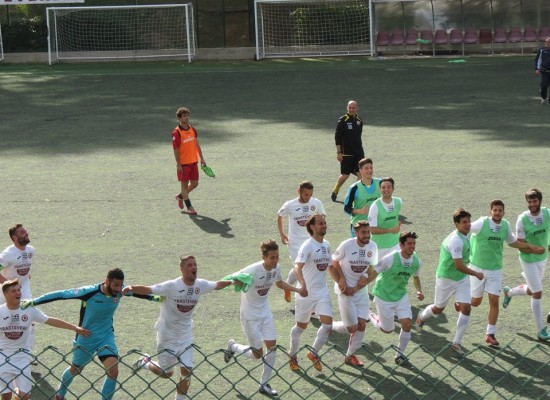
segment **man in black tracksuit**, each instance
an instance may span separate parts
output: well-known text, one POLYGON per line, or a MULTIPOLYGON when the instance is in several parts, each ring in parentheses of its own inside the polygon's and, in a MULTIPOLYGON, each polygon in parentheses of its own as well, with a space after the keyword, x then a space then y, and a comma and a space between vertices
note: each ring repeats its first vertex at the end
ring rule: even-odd
POLYGON ((540 75, 540 89, 541 105, 548 104, 547 98, 547 94, 550 83, 550 37, 546 37, 545 42, 546 46, 540 49, 537 53, 535 60, 535 72, 540 75))

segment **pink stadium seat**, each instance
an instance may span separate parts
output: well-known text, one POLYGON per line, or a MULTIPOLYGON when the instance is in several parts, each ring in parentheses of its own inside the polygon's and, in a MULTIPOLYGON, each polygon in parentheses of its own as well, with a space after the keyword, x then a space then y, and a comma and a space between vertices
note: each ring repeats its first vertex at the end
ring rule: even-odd
MULTIPOLYGON (((449 41, 448 35, 446 30, 437 30, 435 36, 435 44, 447 44, 449 41)), ((462 40, 462 38, 460 34, 460 43, 462 40)))
POLYGON ((403 45, 404 43, 404 36, 402 31, 398 30, 394 30, 391 38, 390 45, 395 46, 403 45))
POLYGON ((418 33, 418 31, 414 30, 410 30, 407 34, 406 39, 405 41, 406 45, 417 45, 418 33))
POLYGON ((516 27, 512 28, 511 27, 510 34, 508 40, 508 42, 513 43, 517 43, 522 42, 522 36, 521 29, 516 27))
POLYGON ((477 43, 477 31, 474 29, 466 29, 464 36, 463 41, 465 44, 473 44, 477 43))
POLYGON ((390 38, 388 33, 386 32, 378 32, 377 37, 376 45, 379 46, 388 46, 390 42, 390 38))
POLYGON ((492 43, 493 40, 492 33, 491 29, 488 29, 484 28, 479 30, 479 43, 482 44, 492 43))
POLYGON ((493 38, 494 43, 506 43, 507 39, 507 33, 505 28, 496 28, 495 31, 494 40, 493 38))
POLYGON ((452 29, 450 33, 449 43, 450 42, 452 44, 459 44, 463 42, 462 32, 458 29, 452 29))
POLYGON ((544 42, 547 37, 550 37, 550 27, 541 27, 539 33, 539 41, 544 42))
POLYGON ((422 30, 420 35, 421 39, 426 40, 427 40, 431 43, 430 44, 434 41, 433 34, 432 30, 422 30))
POLYGON ((527 27, 525 28, 524 37, 524 42, 535 42, 538 40, 538 36, 537 33, 535 29, 531 27, 527 27))

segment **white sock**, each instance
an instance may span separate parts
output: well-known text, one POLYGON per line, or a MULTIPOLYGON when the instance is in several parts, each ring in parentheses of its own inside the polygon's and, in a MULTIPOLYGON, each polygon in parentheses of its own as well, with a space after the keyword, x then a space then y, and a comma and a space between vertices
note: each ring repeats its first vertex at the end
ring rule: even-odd
POLYGON ((178 400, 188 400, 188 399, 187 395, 179 394, 176 392, 175 398, 173 399, 178 400))
POLYGON ((354 354, 362 345, 363 339, 365 335, 365 331, 361 331, 357 330, 356 332, 350 335, 349 345, 348 350, 346 354, 346 356, 350 356, 354 354))
POLYGON ((301 336, 305 330, 296 325, 291 329, 290 338, 290 345, 289 352, 291 356, 295 356, 297 353, 299 349, 300 340, 301 336))
POLYGON ((514 288, 512 288, 507 292, 507 296, 511 298, 512 297, 522 295, 527 295, 527 291, 528 287, 527 285, 521 285, 514 288))
POLYGON ((231 347, 232 350, 238 353, 242 354, 246 357, 250 359, 254 359, 255 360, 256 358, 253 353, 252 348, 248 345, 243 345, 236 343, 234 343, 231 347))
POLYGON ((460 344, 463 337, 467 329, 469 322, 470 317, 460 313, 457 321, 456 330, 455 336, 453 340, 453 344, 460 344))
POLYGON ((343 321, 335 321, 332 326, 332 330, 339 333, 348 333, 347 327, 345 326, 343 321))
POLYGON ((319 351, 322 347, 328 340, 329 335, 332 329, 332 324, 328 325, 329 324, 321 324, 317 332, 316 338, 312 347, 317 355, 319 351))
POLYGON ((372 312, 370 314, 370 321, 376 329, 381 329, 380 320, 378 315, 372 312))
POLYGON ((425 321, 432 317, 434 315, 432 310, 432 306, 433 308, 434 304, 432 304, 427 307, 419 314, 419 318, 423 321, 425 321))
POLYGON ((273 348, 267 351, 267 353, 263 358, 263 369, 261 381, 262 386, 263 384, 267 383, 270 378, 276 359, 276 347, 273 348))
POLYGON ((401 329, 399 337, 398 348, 399 349, 396 353, 396 357, 397 357, 404 354, 406 348, 411 339, 412 335, 410 331, 408 332, 407 332, 402 329, 401 329))
POLYGON ((297 281, 296 274, 295 276, 294 268, 291 268, 287 277, 286 282, 290 284, 291 285, 295 285, 295 284, 297 281))
POLYGON ((541 299, 537 299, 531 298, 531 307, 537 328, 537 332, 540 332, 544 327, 544 325, 542 315, 541 299))
POLYGON ((496 327, 497 326, 488 324, 486 329, 486 333, 487 335, 492 334, 494 335, 496 332, 496 327))

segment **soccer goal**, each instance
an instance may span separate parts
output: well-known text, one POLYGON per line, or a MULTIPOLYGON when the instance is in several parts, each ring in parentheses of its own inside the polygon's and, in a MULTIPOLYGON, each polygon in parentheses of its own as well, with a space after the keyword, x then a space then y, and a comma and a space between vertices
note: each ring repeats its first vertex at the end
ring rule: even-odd
POLYGON ((1 27, 1 23, 0 26, 0 61, 1 63, 4 59, 3 43, 1 27))
POLYGON ((368 0, 255 0, 256 40, 256 56, 258 60, 264 58, 357 55, 370 55, 369 12, 368 0))
POLYGON ((65 60, 80 61, 125 60, 175 58, 186 57, 190 63, 196 52, 195 27, 192 4, 177 4, 130 6, 64 7, 47 7, 48 45, 49 64, 65 60))

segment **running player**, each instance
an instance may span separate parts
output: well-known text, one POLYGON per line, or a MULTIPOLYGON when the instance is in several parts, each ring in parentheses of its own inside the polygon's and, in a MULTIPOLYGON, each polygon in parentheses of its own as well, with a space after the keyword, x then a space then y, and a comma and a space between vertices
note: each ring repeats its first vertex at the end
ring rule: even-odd
POLYGON ((169 379, 173 374, 173 368, 179 364, 180 370, 180 379, 176 389, 175 400, 183 400, 188 398, 187 393, 190 385, 191 371, 194 366, 193 353, 193 343, 192 320, 193 311, 201 296, 215 290, 219 290, 231 285, 233 281, 219 281, 215 282, 197 278, 197 263, 195 257, 191 255, 181 255, 180 264, 181 277, 151 286, 131 285, 124 289, 123 293, 133 293, 143 295, 152 294, 166 298, 162 301, 160 314, 155 326, 157 333, 157 346, 158 362, 153 361, 149 355, 145 354, 134 364, 135 370, 145 369, 162 378, 169 379))
POLYGON ((526 282, 526 285, 521 285, 511 289, 506 285, 503 289, 503 307, 507 308, 512 297, 520 295, 527 295, 531 296, 531 308, 535 321, 538 339, 543 340, 550 340, 550 334, 543 322, 541 298, 542 300, 542 282, 547 262, 550 237, 550 214, 548 208, 541 207, 542 197, 541 191, 537 189, 532 189, 525 193, 525 197, 529 210, 519 215, 516 225, 516 234, 519 241, 525 242, 537 246, 544 247, 544 253, 540 254, 536 254, 525 252, 520 250, 519 257, 521 266, 523 270, 522 274, 526 282))
POLYGON ((367 221, 361 220, 354 225, 355 237, 348 239, 341 243, 332 256, 332 264, 329 271, 335 282, 334 289, 338 297, 339 308, 342 321, 334 321, 332 330, 341 333, 348 333, 350 337, 348 349, 344 360, 346 364, 356 367, 363 367, 364 365, 354 353, 362 346, 366 325, 369 320, 369 300, 368 293, 365 288, 367 282, 359 283, 361 276, 372 274, 373 266, 378 263, 378 252, 376 243, 370 240, 370 227, 367 221))
POLYGON ((435 301, 418 314, 416 322, 416 330, 421 331, 425 321, 435 315, 442 313, 453 294, 459 305, 460 313, 457 321, 456 330, 451 349, 460 356, 464 355, 466 351, 461 345, 461 341, 468 327, 471 309, 470 300, 470 281, 467 275, 475 276, 479 281, 484 279, 483 273, 469 268, 468 264, 470 260, 470 242, 468 236, 471 225, 471 214, 462 208, 454 211, 453 218, 456 229, 444 239, 440 248, 439 263, 436 272, 435 301))
POLYGON ((405 355, 405 350, 411 339, 412 313, 411 306, 407 293, 407 284, 412 276, 417 299, 422 301, 424 297, 419 276, 421 262, 415 250, 417 236, 415 232, 402 232, 399 238, 400 251, 395 251, 385 256, 375 268, 371 277, 369 274, 369 281, 376 279, 373 291, 377 314, 371 313, 371 322, 383 332, 390 334, 394 329, 394 315, 400 319, 401 329, 395 359, 395 363, 404 367, 413 367, 405 355))
POLYGON ((381 196, 380 187, 380 178, 373 178, 373 161, 369 158, 363 158, 358 163, 361 179, 350 186, 347 192, 344 202, 344 211, 351 216, 351 238, 355 233, 353 227, 359 220, 368 220, 369 208, 372 203, 381 196))
POLYGON ((1 400, 8 400, 12 398, 12 392, 15 392, 17 387, 17 399, 29 399, 33 383, 31 379, 30 365, 31 361, 29 337, 31 323, 43 323, 55 327, 74 331, 79 335, 86 337, 90 335, 90 331, 56 318, 49 317, 37 308, 21 309, 22 290, 18 279, 3 281, 2 292, 6 302, 0 306, 0 329, 3 333, 0 337, 0 378, 2 384, 1 400))
POLYGON ((509 222, 503 218, 505 207, 503 200, 497 199, 490 202, 490 216, 481 217, 472 223, 470 231, 471 250, 472 251, 470 269, 483 273, 484 277, 481 281, 470 275, 471 297, 471 305, 475 307, 479 306, 483 299, 483 293, 487 292, 489 301, 488 322, 486 330, 486 343, 492 346, 500 346, 495 336, 496 332, 496 325, 499 313, 499 299, 502 283, 503 249, 505 241, 511 247, 517 248, 525 252, 530 251, 541 255, 544 251, 544 247, 536 246, 517 240, 513 233, 509 222))
MULTIPOLYGON (((32 300, 22 301, 22 307, 25 308, 60 300, 77 299, 81 301, 79 326, 89 330, 94 333, 89 337, 78 334, 74 342, 72 365, 64 371, 60 380, 60 385, 55 395, 54 400, 63 400, 75 376, 80 373, 91 360, 96 352, 103 365, 107 374, 103 383, 101 393, 103 400, 111 400, 115 391, 118 374, 118 351, 115 341, 113 318, 122 298, 124 275, 122 269, 116 268, 109 271, 103 283, 72 289, 62 290, 49 293, 32 300)), ((149 296, 141 296, 136 294, 126 293, 129 295, 153 301, 159 301, 159 297, 149 296)))
POLYGON ((294 372, 299 370, 297 355, 299 348, 301 336, 307 327, 313 311, 318 315, 321 323, 314 341, 312 351, 308 352, 307 356, 313 363, 315 369, 321 372, 322 366, 318 352, 327 341, 332 328, 332 304, 326 281, 327 270, 331 261, 331 251, 329 242, 324 239, 327 228, 325 216, 321 214, 313 214, 305 224, 311 238, 302 244, 295 262, 295 273, 301 290, 299 296, 295 296, 295 317, 296 323, 290 334, 289 365, 294 372))
POLYGON ((243 330, 248 341, 247 345, 236 343, 235 339, 230 339, 224 357, 226 364, 230 361, 235 353, 240 353, 246 357, 254 360, 263 358, 263 371, 260 382, 259 392, 269 396, 277 396, 278 392, 270 387, 269 381, 276 358, 276 334, 273 316, 268 303, 268 293, 274 283, 279 289, 305 293, 304 289, 298 289, 283 281, 281 275, 281 269, 279 263, 279 252, 277 243, 273 240, 265 240, 261 245, 262 260, 244 268, 239 273, 249 274, 253 276, 253 281, 249 290, 241 293, 240 319, 243 330), (266 348, 266 355, 263 357, 263 343, 266 348))
MULTIPOLYGON (((314 186, 310 181, 305 181, 300 184, 298 191, 299 197, 284 203, 278 212, 277 223, 280 236, 282 243, 287 245, 292 265, 293 266, 300 247, 304 242, 310 238, 305 227, 305 223, 311 215, 318 213, 326 215, 322 202, 316 198, 312 197, 314 186), (288 237, 284 231, 284 218, 288 217, 288 237)), ((289 272, 286 282, 293 286, 296 282, 296 277, 294 273, 294 268, 292 267, 289 272)), ((287 302, 291 302, 291 290, 285 290, 284 295, 287 302)))
POLYGON ((399 218, 402 202, 401 198, 393 196, 394 186, 394 181, 391 177, 380 179, 380 189, 382 197, 373 202, 369 209, 368 218, 369 224, 371 228, 372 240, 378 245, 379 257, 381 259, 393 251, 400 251, 399 233, 401 225, 399 218))

